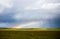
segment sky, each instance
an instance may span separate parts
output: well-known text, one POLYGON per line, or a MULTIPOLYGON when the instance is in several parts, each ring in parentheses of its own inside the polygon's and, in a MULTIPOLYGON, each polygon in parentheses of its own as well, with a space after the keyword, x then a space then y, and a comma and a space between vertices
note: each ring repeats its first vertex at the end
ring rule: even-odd
POLYGON ((9 28, 13 27, 22 23, 25 23, 26 21, 26 23, 34 21, 34 22, 37 21, 38 21, 38 24, 34 24, 27 26, 30 28, 31 26, 31 29, 33 25, 33 29, 35 27, 41 28, 41 26, 43 26, 45 28, 46 27, 50 27, 48 28, 52 27, 50 28, 55 27, 59 27, 60 25, 59 26, 60 21, 57 21, 60 19, 59 14, 60 16, 60 0, 0 0, 0 28, 9 28), (42 21, 42 25, 41 24, 42 21))

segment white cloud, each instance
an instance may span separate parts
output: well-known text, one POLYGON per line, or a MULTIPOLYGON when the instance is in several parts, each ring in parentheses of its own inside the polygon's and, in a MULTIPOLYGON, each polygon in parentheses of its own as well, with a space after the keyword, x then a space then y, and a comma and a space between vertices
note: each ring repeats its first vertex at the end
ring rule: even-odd
MULTIPOLYGON (((34 20, 47 19, 53 19, 56 15, 56 11, 58 14, 58 10, 60 14, 60 12, 59 9, 60 11, 59 5, 60 7, 60 3, 57 2, 57 0, 16 0, 14 3, 14 7, 13 6, 13 2, 12 0, 0 0, 0 16, 1 14, 4 10, 4 9, 8 8, 12 8, 12 6, 13 8, 11 11, 14 11, 10 14, 12 15, 8 14, 8 15, 16 20, 20 22, 21 20, 25 20, 23 21, 28 20, 34 20), (52 1, 53 1, 53 2, 52 3, 52 1), (55 4, 55 2, 56 2, 56 3, 55 4)), ((0 23, 0 25, 5 27, 10 24, 0 23)), ((4 14, 4 13, 3 12, 3 14, 4 14)), ((5 18, 5 17, 4 16, 4 18, 5 18)), ((6 18, 7 18, 7 17, 6 16, 6 18)))
POLYGON ((1 4, 6 7, 9 8, 11 8, 13 4, 12 5, 12 0, 0 0, 0 4, 1 4))
POLYGON ((56 9, 60 4, 60 3, 46 3, 48 4, 44 4, 40 7, 43 9, 56 9))
POLYGON ((12 8, 13 5, 12 0, 0 0, 0 13, 4 11, 5 8, 12 8))
MULTIPOLYGON (((19 10, 17 9, 17 12, 15 13, 15 15, 13 15, 13 18, 17 20, 23 19, 23 20, 35 20, 35 19, 39 19, 40 20, 40 19, 51 19, 54 18, 56 16, 56 12, 58 12, 57 8, 59 8, 60 3, 53 3, 52 0, 51 1, 49 0, 49 1, 46 0, 38 0, 30 4, 29 4, 30 2, 28 4, 30 5, 26 5, 26 7, 25 6, 23 6, 24 9, 21 8, 21 7, 18 7, 19 8, 19 10), (50 1, 50 2, 49 2, 50 1), (21 8, 21 9, 20 9, 21 8)), ((55 1, 56 2, 56 0, 55 1)))
POLYGON ((56 9, 60 4, 60 3, 52 3, 54 2, 51 3, 46 0, 40 0, 30 5, 25 7, 26 10, 32 10, 43 9, 56 9))
POLYGON ((20 20, 35 20, 46 19, 53 19, 56 15, 56 14, 45 12, 47 13, 43 13, 33 12, 34 13, 29 12, 25 13, 27 12, 23 13, 18 13, 14 15, 13 14, 13 18, 19 21, 20 20))

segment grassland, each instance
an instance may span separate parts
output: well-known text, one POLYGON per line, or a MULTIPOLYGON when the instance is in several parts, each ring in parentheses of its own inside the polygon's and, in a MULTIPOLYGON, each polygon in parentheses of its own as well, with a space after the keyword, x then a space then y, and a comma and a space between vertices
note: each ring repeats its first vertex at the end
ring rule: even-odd
POLYGON ((11 28, 7 28, 3 29, 0 29, 0 39, 56 39, 60 38, 60 29, 55 28, 57 29, 54 28, 53 30, 53 28, 49 29, 44 29, 42 28, 43 29, 39 28, 32 29, 34 28, 28 29, 19 29, 13 28, 15 29, 11 28))

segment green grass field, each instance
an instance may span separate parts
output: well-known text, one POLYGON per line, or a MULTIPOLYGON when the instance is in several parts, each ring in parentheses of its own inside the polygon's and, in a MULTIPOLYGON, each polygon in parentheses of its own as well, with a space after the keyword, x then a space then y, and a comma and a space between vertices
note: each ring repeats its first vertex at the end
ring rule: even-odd
POLYGON ((0 39, 58 39, 60 37, 60 33, 59 29, 47 29, 49 30, 45 29, 38 29, 34 28, 36 29, 30 28, 32 29, 0 29, 0 39))

